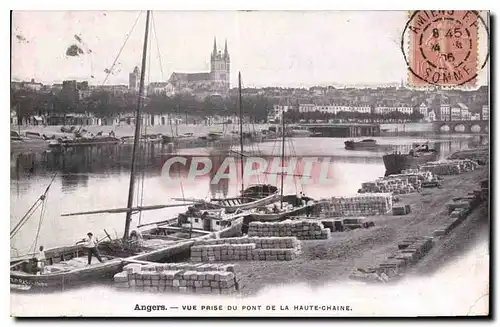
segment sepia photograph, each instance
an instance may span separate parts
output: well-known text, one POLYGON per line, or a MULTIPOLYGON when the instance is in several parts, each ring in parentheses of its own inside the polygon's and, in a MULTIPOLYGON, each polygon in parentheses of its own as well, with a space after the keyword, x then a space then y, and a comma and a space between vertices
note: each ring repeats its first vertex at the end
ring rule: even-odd
POLYGON ((10 53, 10 316, 17 317, 435 317, 490 316, 490 12, 477 10, 321 11, 180 11, 158 10, 129 11, 11 10, 10 53))

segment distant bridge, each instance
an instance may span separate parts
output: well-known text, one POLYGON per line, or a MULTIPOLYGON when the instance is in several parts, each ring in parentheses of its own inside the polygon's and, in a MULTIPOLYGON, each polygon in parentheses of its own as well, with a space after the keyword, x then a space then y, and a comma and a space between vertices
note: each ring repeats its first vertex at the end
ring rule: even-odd
POLYGON ((434 131, 441 133, 489 133, 489 120, 468 120, 466 121, 434 121, 433 124, 434 131))
POLYGON ((380 124, 371 124, 349 123, 338 124, 330 123, 302 123, 302 124, 295 125, 306 129, 313 133, 317 136, 330 137, 361 137, 380 136, 380 124))

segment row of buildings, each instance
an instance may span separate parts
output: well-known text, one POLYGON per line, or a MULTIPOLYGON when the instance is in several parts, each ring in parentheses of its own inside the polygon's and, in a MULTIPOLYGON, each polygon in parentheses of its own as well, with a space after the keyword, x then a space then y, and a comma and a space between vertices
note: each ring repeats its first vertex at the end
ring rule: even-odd
POLYGON ((341 112, 386 115, 394 112, 398 112, 406 115, 410 115, 414 113, 420 113, 425 121, 450 121, 473 120, 489 120, 489 105, 482 105, 479 112, 472 112, 465 104, 461 103, 452 104, 448 103, 441 103, 436 106, 430 105, 426 102, 422 102, 419 106, 414 107, 404 104, 400 104, 392 106, 382 105, 370 105, 366 104, 350 105, 329 104, 329 105, 304 104, 292 105, 281 105, 277 104, 273 105, 273 109, 269 112, 268 121, 279 120, 283 112, 287 112, 293 110, 303 113, 319 112, 329 114, 336 115, 341 112))
MULTIPOLYGON (((134 113, 123 113, 108 117, 96 117, 93 113, 85 113, 57 114, 33 115, 23 118, 20 125, 31 126, 43 125, 92 126, 111 126, 134 125, 136 119, 134 113)), ((203 124, 208 125, 229 123, 234 124, 239 124, 239 117, 234 115, 227 117, 216 116, 203 118, 177 115, 173 114, 156 114, 142 113, 141 126, 173 126, 181 124, 203 124)), ((11 110, 10 121, 11 125, 18 125, 18 118, 15 110, 11 110)))

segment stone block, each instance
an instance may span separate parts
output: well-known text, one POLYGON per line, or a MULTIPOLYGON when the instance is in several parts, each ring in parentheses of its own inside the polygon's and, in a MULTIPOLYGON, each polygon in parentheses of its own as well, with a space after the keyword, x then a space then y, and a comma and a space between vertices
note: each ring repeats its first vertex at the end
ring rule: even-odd
POLYGON ((144 289, 145 292, 152 292, 150 293, 158 292, 158 287, 156 286, 157 287, 151 286, 145 286, 144 289))
POLYGON ((119 288, 130 288, 130 286, 128 280, 125 282, 116 282, 114 283, 114 287, 119 288))
POLYGON ((128 273, 124 271, 119 273, 118 273, 114 275, 114 282, 117 283, 122 283, 127 282, 128 284, 128 273))

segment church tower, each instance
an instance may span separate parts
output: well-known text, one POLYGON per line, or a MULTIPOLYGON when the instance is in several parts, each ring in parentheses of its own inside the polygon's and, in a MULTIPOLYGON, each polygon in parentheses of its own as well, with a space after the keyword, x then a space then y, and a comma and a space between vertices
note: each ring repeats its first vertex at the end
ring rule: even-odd
POLYGON ((213 49, 211 55, 211 68, 210 73, 212 81, 222 93, 228 93, 230 86, 230 58, 229 53, 227 47, 227 41, 226 39, 224 53, 217 49, 216 39, 214 36, 214 42, 213 49))

